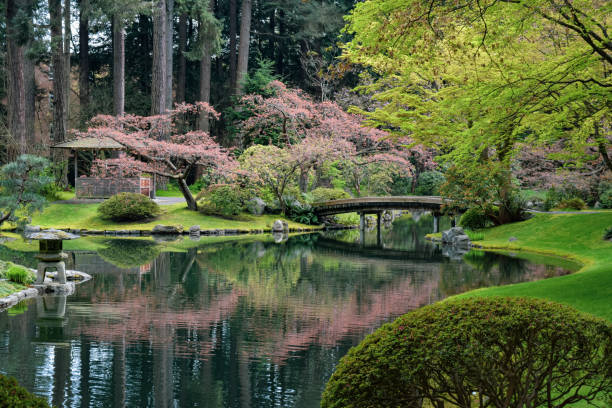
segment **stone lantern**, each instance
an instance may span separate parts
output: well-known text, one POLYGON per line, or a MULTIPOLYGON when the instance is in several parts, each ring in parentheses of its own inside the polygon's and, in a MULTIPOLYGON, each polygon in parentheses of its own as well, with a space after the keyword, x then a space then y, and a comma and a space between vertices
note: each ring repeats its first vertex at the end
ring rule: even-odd
POLYGON ((64 259, 68 257, 62 250, 63 241, 79 238, 79 236, 59 230, 52 229, 27 233, 26 238, 39 241, 39 253, 36 257, 39 261, 37 269, 37 275, 36 284, 43 284, 44 282, 46 271, 51 268, 56 269, 57 273, 57 281, 61 284, 66 284, 66 276, 64 259))

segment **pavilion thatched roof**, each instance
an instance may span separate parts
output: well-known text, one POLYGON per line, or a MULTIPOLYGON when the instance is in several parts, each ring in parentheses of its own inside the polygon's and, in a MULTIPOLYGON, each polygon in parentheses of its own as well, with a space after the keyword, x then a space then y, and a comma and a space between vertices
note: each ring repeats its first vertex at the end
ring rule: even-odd
POLYGON ((59 143, 55 145, 51 146, 51 148, 67 149, 78 150, 120 150, 125 149, 123 145, 110 138, 101 138, 87 137, 85 138, 77 139, 70 141, 59 143))

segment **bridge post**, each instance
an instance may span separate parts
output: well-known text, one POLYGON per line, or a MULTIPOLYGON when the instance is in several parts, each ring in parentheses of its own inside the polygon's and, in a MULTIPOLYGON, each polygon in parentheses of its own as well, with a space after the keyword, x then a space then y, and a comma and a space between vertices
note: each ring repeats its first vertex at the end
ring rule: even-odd
POLYGON ((381 230, 382 214, 381 212, 377 212, 377 246, 381 246, 382 244, 382 234, 381 230))
POLYGON ((439 221, 440 215, 436 213, 434 213, 433 216, 433 231, 434 233, 438 233, 439 231, 439 221))
POLYGON ((453 213, 451 216, 451 227, 456 227, 456 217, 453 213))
POLYGON ((359 213, 360 217, 360 229, 359 227, 360 233, 360 245, 363 246, 365 245, 365 232, 366 226, 365 213, 361 212, 359 213))

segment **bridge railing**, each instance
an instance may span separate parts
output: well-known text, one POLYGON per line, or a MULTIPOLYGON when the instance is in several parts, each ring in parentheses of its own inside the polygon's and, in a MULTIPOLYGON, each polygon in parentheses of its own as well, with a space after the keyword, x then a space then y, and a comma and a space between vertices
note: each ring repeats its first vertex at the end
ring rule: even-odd
POLYGON ((321 202, 316 202, 311 205, 314 207, 337 206, 348 205, 371 204, 384 203, 390 203, 388 204, 396 203, 400 204, 407 203, 413 203, 434 204, 443 205, 445 201, 441 196, 390 196, 388 197, 362 197, 327 201, 321 202))

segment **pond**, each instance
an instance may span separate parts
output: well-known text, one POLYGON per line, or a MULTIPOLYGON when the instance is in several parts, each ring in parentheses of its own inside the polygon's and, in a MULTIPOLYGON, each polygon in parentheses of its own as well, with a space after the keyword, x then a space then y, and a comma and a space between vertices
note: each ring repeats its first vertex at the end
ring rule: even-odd
MULTIPOLYGON (((447 258, 439 247, 423 239, 432 226, 431 217, 423 216, 417 221, 406 217, 396 220, 392 229, 384 230, 380 246, 375 232, 368 232, 362 245, 358 230, 292 236, 285 242, 276 244, 271 236, 207 237, 195 242, 186 237, 170 242, 156 242, 151 239, 113 239, 106 237, 87 237, 68 243, 68 268, 88 272, 95 279, 80 285, 73 296, 32 299, 0 314, 0 372, 16 377, 22 385, 57 406, 76 407, 318 407, 321 393, 336 364, 349 348, 387 321, 416 308, 474 288, 547 278, 572 272, 577 266, 554 258, 529 259, 492 253, 474 252, 459 258, 447 258)), ((34 265, 34 247, 18 240, 0 245, 0 259, 34 265)))

